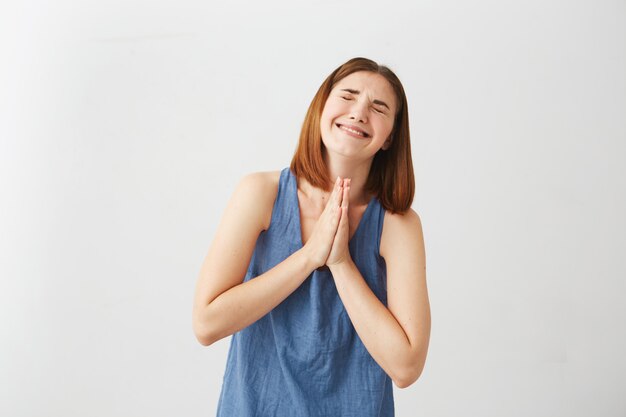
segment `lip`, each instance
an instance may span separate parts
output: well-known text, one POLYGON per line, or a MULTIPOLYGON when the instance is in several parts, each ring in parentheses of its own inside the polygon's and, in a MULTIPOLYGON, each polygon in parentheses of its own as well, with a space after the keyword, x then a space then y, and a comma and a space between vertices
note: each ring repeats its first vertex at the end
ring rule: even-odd
POLYGON ((336 126, 344 132, 351 136, 363 139, 364 138, 370 138, 371 136, 368 132, 354 125, 342 123, 336 123, 336 126), (357 134, 345 129, 342 129, 342 126, 361 133, 364 135, 361 135, 357 134))

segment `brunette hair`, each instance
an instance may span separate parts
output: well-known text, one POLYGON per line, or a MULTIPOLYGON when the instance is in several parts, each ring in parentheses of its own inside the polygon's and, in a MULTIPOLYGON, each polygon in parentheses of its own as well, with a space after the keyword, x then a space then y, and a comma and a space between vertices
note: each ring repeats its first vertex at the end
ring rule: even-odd
POLYGON ((303 177, 314 186, 328 191, 332 185, 323 156, 324 145, 321 139, 320 119, 325 104, 334 86, 346 76, 359 71, 367 71, 382 75, 392 86, 396 96, 397 106, 391 137, 391 144, 387 150, 380 150, 375 154, 365 186, 365 190, 376 195, 385 209, 394 213, 404 213, 411 207, 415 190, 414 174, 411 155, 407 100, 402 84, 396 75, 387 67, 366 58, 358 57, 348 61, 333 71, 320 86, 309 107, 303 123, 297 148, 289 167, 297 177, 303 177))

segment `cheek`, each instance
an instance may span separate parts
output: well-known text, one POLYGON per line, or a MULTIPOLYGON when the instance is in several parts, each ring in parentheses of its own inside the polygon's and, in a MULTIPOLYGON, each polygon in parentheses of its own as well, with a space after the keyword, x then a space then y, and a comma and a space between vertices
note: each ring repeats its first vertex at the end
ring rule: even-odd
POLYGON ((377 131, 378 131, 386 137, 392 132, 393 128, 393 122, 389 122, 388 120, 381 120, 377 127, 377 131))
POLYGON ((322 113, 319 124, 320 130, 322 133, 328 130, 329 128, 330 121, 328 119, 327 115, 324 113, 322 113))
POLYGON ((322 139, 325 135, 325 133, 329 132, 332 126, 332 117, 330 117, 330 113, 327 111, 326 107, 320 116, 320 121, 319 123, 320 131, 322 134, 322 139))
POLYGON ((331 109, 326 108, 322 113, 320 119, 320 126, 322 130, 327 130, 331 128, 332 123, 336 116, 334 114, 331 109))
POLYGON ((331 120, 337 117, 342 113, 343 109, 341 104, 334 101, 328 100, 322 112, 322 119, 331 120))
POLYGON ((388 126, 388 134, 391 134, 392 130, 393 132, 394 125, 393 123, 389 123, 388 126))

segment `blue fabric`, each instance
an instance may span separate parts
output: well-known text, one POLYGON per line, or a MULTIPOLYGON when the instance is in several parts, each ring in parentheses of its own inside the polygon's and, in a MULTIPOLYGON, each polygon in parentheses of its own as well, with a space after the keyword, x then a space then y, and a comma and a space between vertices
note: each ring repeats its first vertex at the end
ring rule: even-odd
MULTIPOLYGON (((260 320, 232 335, 217 413, 218 417, 262 417, 266 416, 305 417, 329 416, 336 417, 394 417, 393 385, 390 378, 369 354, 355 330, 339 296, 331 274, 327 268, 317 269, 290 295, 260 320)), ((281 262, 302 247, 299 207, 296 178, 288 167, 281 171, 278 193, 275 201, 269 228, 260 234, 244 281, 253 279, 281 262)), ((384 214, 384 210, 376 198, 371 199, 349 244, 349 249, 355 263, 369 286, 383 304, 387 306, 386 271, 384 259, 378 254, 384 214)))

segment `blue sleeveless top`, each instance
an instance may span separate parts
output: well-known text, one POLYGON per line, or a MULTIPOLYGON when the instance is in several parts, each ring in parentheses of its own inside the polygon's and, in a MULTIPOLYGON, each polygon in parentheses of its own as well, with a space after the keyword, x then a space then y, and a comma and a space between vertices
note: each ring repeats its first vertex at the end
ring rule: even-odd
MULTIPOLYGON (((355 330, 339 296, 332 276, 327 268, 317 269, 289 296, 262 318, 232 336, 217 412, 217 417, 314 417, 321 416, 344 417, 394 417, 393 387, 391 379, 373 359, 363 344, 355 330)), ((281 171, 277 196, 274 204, 270 226, 259 235, 244 282, 257 277, 281 262, 302 247, 300 217, 296 178, 288 167, 281 171)), ((385 260, 378 254, 384 215, 384 210, 377 199, 372 197, 349 244, 351 256, 366 282, 381 302, 387 307, 386 274, 385 260)))

